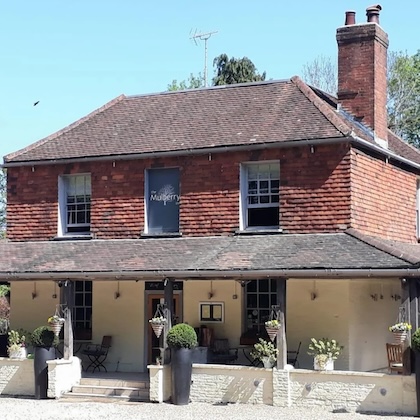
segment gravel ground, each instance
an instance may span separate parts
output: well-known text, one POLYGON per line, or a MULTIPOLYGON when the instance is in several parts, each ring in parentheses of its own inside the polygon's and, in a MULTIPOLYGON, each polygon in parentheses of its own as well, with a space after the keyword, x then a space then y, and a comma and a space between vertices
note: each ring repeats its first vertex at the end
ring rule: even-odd
POLYGON ((115 402, 110 403, 100 402, 69 401, 55 400, 38 400, 27 398, 14 398, 0 397, 0 419, 5 420, 66 420, 70 419, 83 420, 87 419, 92 420, 113 419, 126 420, 137 419, 177 420, 202 419, 222 420, 239 419, 243 420, 276 419, 299 420, 372 420, 415 419, 415 417, 382 415, 367 415, 352 413, 333 413, 319 410, 299 409, 287 409, 263 405, 249 405, 241 404, 215 405, 199 403, 194 403, 184 406, 178 406, 170 404, 115 402))

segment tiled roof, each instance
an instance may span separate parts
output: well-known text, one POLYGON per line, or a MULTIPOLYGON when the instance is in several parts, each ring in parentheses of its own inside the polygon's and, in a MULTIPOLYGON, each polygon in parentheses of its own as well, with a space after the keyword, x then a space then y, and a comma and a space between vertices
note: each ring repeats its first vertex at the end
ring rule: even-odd
MULTIPOLYGON (((298 78, 289 80, 252 83, 130 97, 120 96, 103 107, 68 127, 19 151, 5 157, 5 162, 31 161, 162 152, 245 145, 289 141, 343 137, 342 129, 349 129, 337 117, 334 125, 312 101, 317 100, 322 105, 323 101, 298 78), (313 94, 308 98, 307 88, 313 94)), ((334 117, 333 110, 325 105, 324 110, 334 117)))
MULTIPOLYGON (((5 156, 5 163, 29 162, 100 157, 112 157, 170 152, 180 154, 194 150, 211 149, 239 146, 251 146, 287 142, 342 138, 356 136, 376 146, 372 131, 364 127, 342 111, 337 111, 337 100, 317 89, 310 87, 296 76, 288 80, 249 83, 127 97, 122 95, 67 127, 21 150, 5 156)), ((389 150, 416 163, 420 163, 420 153, 389 131, 389 150)))
POLYGON ((371 245, 353 235, 340 233, 336 234, 313 234, 291 235, 285 234, 263 235, 249 235, 209 237, 163 238, 130 240, 95 240, 32 242, 0 242, 0 279, 8 279, 30 278, 32 274, 48 278, 62 275, 70 278, 79 278, 87 276, 105 277, 131 274, 136 278, 147 278, 187 272, 191 277, 212 276, 221 278, 238 273, 275 271, 300 270, 319 270, 319 275, 327 277, 335 270, 380 270, 412 268, 414 261, 407 261, 403 254, 399 257, 380 249, 378 243, 371 245))

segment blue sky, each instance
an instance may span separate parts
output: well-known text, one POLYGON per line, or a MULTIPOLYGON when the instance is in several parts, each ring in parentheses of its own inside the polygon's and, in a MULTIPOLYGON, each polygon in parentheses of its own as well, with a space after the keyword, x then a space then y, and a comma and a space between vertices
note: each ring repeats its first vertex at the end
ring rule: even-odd
MULTIPOLYGON (((173 79, 184 80, 192 73, 204 72, 204 42, 195 43, 189 38, 195 31, 202 32, 219 31, 208 40, 208 80, 213 76, 212 59, 222 53, 238 58, 246 56, 252 60, 260 72, 267 71, 267 78, 283 79, 302 74, 302 66, 322 54, 336 59, 337 51, 335 33, 337 27, 343 25, 346 10, 355 10, 357 23, 366 22, 365 9, 372 4, 372 0, 323 0, 298 2, 278 0, 259 2, 244 0, 187 0, 151 2, 136 0, 39 0, 2 0, 0 4, 0 30, 2 63, 0 69, 0 157, 20 149, 68 125, 121 94, 132 95, 165 91, 173 79)), ((420 0, 382 0, 381 25, 389 34, 391 51, 406 51, 413 55, 420 47, 418 21, 420 14, 420 0)))

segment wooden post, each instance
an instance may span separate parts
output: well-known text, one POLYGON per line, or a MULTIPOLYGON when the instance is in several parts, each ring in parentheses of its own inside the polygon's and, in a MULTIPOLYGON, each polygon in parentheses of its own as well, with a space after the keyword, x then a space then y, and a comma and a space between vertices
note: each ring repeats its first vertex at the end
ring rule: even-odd
POLYGON ((277 369, 283 369, 287 363, 287 353, 286 330, 286 324, 285 326, 286 318, 285 314, 286 312, 286 279, 282 278, 277 278, 277 290, 278 314, 278 318, 280 322, 280 330, 277 336, 277 347, 279 351, 277 361, 277 369))
POLYGON ((167 324, 164 326, 163 335, 163 353, 161 356, 162 363, 166 364, 170 363, 170 356, 169 351, 166 340, 167 335, 172 326, 172 317, 174 313, 173 300, 173 280, 168 278, 164 279, 164 290, 165 312, 165 316, 167 320, 167 324))
POLYGON ((64 313, 65 322, 64 325, 64 351, 63 353, 64 359, 69 360, 73 355, 73 338, 72 317, 71 315, 74 304, 74 282, 67 280, 63 282, 63 293, 64 313))

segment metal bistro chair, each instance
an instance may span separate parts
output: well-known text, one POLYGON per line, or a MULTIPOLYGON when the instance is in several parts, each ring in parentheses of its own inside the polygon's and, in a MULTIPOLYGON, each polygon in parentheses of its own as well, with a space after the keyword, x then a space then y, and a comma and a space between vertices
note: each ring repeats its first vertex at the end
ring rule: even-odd
POLYGON ((299 367, 298 357, 300 349, 302 342, 300 341, 298 345, 297 350, 293 350, 287 351, 287 363, 295 367, 295 368, 299 367))
POLYGON ((106 367, 103 364, 107 357, 110 346, 111 348, 112 336, 103 336, 102 343, 100 344, 95 344, 87 345, 85 350, 82 351, 82 354, 86 355, 90 359, 90 363, 85 370, 88 371, 91 367, 94 373, 96 369, 100 371, 102 367, 106 373, 107 371, 106 367))

